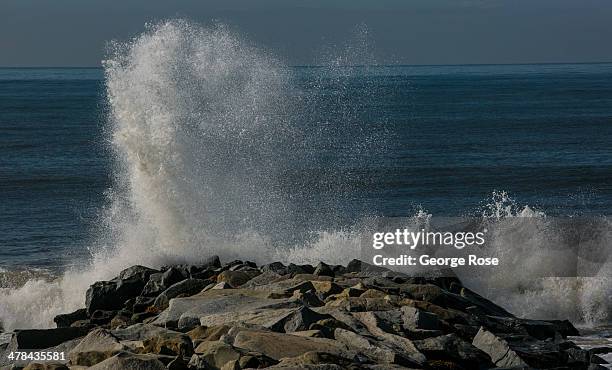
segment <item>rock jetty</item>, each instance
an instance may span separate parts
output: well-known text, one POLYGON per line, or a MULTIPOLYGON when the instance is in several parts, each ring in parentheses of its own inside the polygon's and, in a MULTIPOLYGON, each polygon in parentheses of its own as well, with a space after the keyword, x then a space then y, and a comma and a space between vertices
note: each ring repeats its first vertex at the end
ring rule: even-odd
POLYGON ((578 331, 569 321, 531 320, 516 317, 504 309, 463 286, 460 280, 447 271, 436 276, 413 277, 383 269, 355 260, 345 266, 320 263, 316 266, 275 263, 259 266, 251 262, 233 261, 223 265, 217 256, 201 264, 168 266, 160 269, 136 266, 123 270, 114 280, 95 282, 87 291, 84 308, 55 317, 56 329, 16 330, 0 348, 3 353, 0 364, 6 368, 45 369, 215 369, 228 370, 265 368, 276 369, 438 369, 442 370, 515 369, 603 369, 600 355, 608 349, 582 350, 567 337, 579 335, 578 331), (61 361, 9 361, 8 355, 23 350, 64 354, 61 361))

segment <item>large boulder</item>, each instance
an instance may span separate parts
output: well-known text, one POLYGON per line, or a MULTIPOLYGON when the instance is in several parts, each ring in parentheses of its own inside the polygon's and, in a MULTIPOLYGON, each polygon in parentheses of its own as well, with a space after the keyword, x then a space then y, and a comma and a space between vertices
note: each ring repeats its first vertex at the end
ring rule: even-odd
POLYGON ((61 314, 54 317, 54 321, 58 328, 69 327, 75 322, 80 320, 84 320, 88 319, 87 310, 83 308, 84 309, 79 309, 71 313, 65 314, 61 314))
POLYGON ((254 269, 247 270, 237 270, 239 271, 228 270, 224 271, 217 276, 217 283, 226 282, 231 286, 235 288, 240 286, 246 283, 253 278, 261 274, 260 270, 254 269))
POLYGON ((287 357, 295 357, 311 351, 328 353, 345 358, 352 359, 355 355, 343 344, 330 339, 305 337, 288 334, 247 329, 241 329, 233 328, 228 334, 232 341, 233 346, 244 350, 262 353, 271 358, 277 360, 287 357))
POLYGON ((334 338, 338 341, 344 344, 351 350, 364 354, 375 363, 394 364, 405 366, 420 366, 409 358, 405 356, 400 352, 394 350, 390 347, 385 345, 383 341, 377 341, 370 337, 370 338, 364 336, 345 329, 337 328, 334 332, 334 338))
POLYGON ((86 293, 86 306, 87 312, 90 316, 95 310, 117 310, 123 307, 126 301, 140 294, 146 282, 138 278, 123 280, 103 281, 97 282, 90 286, 86 293))
POLYGON ((433 361, 443 361, 449 363, 453 363, 467 369, 488 369, 495 366, 488 354, 482 351, 476 347, 460 338, 454 334, 448 334, 441 336, 414 341, 415 346, 427 357, 428 362, 433 361))
POLYGON ((45 329, 38 329, 18 330, 13 333, 9 342, 6 347, 6 351, 16 351, 24 349, 44 349, 57 346, 64 342, 72 340, 86 335, 88 331, 88 328, 76 327, 69 327, 65 328, 45 329))
POLYGON ((425 362, 426 358, 414 344, 411 340, 400 335, 396 334, 399 321, 400 313, 396 312, 388 313, 384 312, 358 312, 353 314, 367 329, 373 335, 383 342, 388 347, 399 353, 412 361, 414 364, 421 365, 425 362))
POLYGON ((90 369, 97 370, 119 370, 123 369, 146 370, 167 370, 166 366, 160 360, 158 356, 146 355, 142 355, 125 352, 121 352, 113 356, 90 367, 90 369))
POLYGON ((113 335, 110 331, 99 328, 92 331, 75 347, 68 353, 67 357, 72 365, 83 366, 92 366, 113 356, 122 351, 128 350, 128 347, 120 342, 120 339, 113 335))
POLYGON ((170 300, 168 308, 163 312, 159 316, 154 322, 154 324, 171 328, 177 327, 179 328, 194 327, 193 322, 200 323, 200 318, 208 315, 228 313, 229 312, 242 312, 271 307, 280 308, 279 304, 286 308, 296 307, 295 303, 290 302, 286 299, 273 299, 267 298, 269 293, 265 291, 256 291, 240 289, 220 289, 216 290, 209 290, 191 297, 177 298, 170 300))
POLYGON ((550 341, 539 341, 534 338, 522 335, 513 335, 495 334, 482 327, 473 340, 473 345, 489 355, 493 363, 498 367, 522 367, 545 368, 551 368, 564 366, 569 359, 569 355, 561 350, 558 345, 550 341))

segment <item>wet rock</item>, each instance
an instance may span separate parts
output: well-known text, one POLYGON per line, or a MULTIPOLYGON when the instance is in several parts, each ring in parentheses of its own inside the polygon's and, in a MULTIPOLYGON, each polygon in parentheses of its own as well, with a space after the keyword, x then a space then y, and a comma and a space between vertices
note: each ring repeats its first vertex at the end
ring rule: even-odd
POLYGON ((153 297, 158 295, 165 290, 171 286, 179 282, 184 280, 188 277, 186 273, 175 267, 171 267, 161 273, 152 274, 143 289, 141 295, 148 297, 153 297))
POLYGON ((147 308, 148 307, 154 304, 155 299, 156 298, 152 297, 139 296, 134 299, 131 310, 134 313, 138 313, 145 312, 147 308))
POLYGON ((317 266, 313 272, 314 275, 321 276, 328 276, 333 277, 336 275, 335 274, 332 268, 328 265, 322 262, 320 262, 317 266))
POLYGON ((55 316, 54 321, 58 328, 69 327, 76 321, 80 320, 84 320, 88 319, 87 310, 83 308, 84 309, 79 309, 71 313, 66 314, 62 314, 55 316))
POLYGON ((280 262, 273 262, 273 263, 262 265, 260 269, 263 273, 267 272, 271 272, 275 273, 279 275, 284 275, 288 274, 288 270, 286 266, 280 262))
POLYGON ((130 267, 129 267, 120 272, 119 277, 118 275, 118 280, 138 279, 143 281, 147 281, 152 274, 160 272, 154 269, 139 265, 135 265, 130 267))
POLYGON ((15 351, 23 349, 44 349, 60 345, 64 342, 72 340, 86 335, 88 331, 88 328, 81 328, 70 327, 66 328, 44 329, 37 329, 19 330, 12 334, 11 339, 6 348, 7 351, 15 351))
POLYGON ((146 281, 139 275, 133 275, 126 279, 118 279, 110 281, 105 281, 97 282, 90 286, 86 293, 86 306, 87 312, 90 316, 95 310, 117 310, 123 307, 125 302, 131 298, 140 295, 146 283, 146 281))
POLYGON ((308 265, 296 265, 292 263, 287 266, 287 273, 290 274, 313 274, 315 270, 314 266, 308 265))
POLYGON ((119 311, 104 310, 98 309, 100 310, 96 310, 92 313, 91 313, 89 321, 93 324, 97 325, 101 325, 108 324, 118 312, 119 311))

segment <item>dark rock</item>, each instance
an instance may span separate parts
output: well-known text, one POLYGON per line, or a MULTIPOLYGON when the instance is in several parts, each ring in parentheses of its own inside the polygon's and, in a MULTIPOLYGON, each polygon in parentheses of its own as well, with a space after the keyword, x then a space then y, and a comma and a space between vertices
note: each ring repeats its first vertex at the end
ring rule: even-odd
POLYGON ((44 329, 38 329, 18 330, 13 333, 11 340, 7 347, 7 351, 15 351, 25 349, 44 349, 57 346, 64 342, 84 336, 88 333, 88 328, 66 327, 67 328, 44 329))
POLYGON ((538 341, 533 338, 527 336, 505 335, 497 335, 481 327, 472 344, 489 355, 494 363, 499 367, 516 367, 525 366, 537 368, 551 368, 564 366, 567 362, 569 358, 568 354, 560 351, 559 347, 555 343, 548 341, 538 341))
POLYGON ((119 311, 117 311, 96 310, 91 314, 90 319, 91 324, 100 325, 108 324, 117 313, 119 311))
POLYGON ((134 299, 134 300, 131 311, 134 313, 141 313, 145 311, 149 306, 153 305, 155 298, 153 297, 149 297, 139 296, 134 299))
POLYGON ((117 279, 118 280, 130 280, 135 278, 140 280, 147 281, 152 273, 158 273, 158 270, 153 269, 139 265, 135 265, 121 271, 117 279))
POLYGON ((428 361, 435 360, 447 361, 458 364, 460 366, 467 369, 488 369, 495 366, 491 360, 489 355, 471 344, 463 340, 454 334, 447 335, 426 339, 418 341, 414 341, 415 346, 427 357, 428 361))
POLYGON ((54 322, 55 322, 58 328, 66 327, 70 327, 73 322, 80 320, 84 320, 88 319, 87 310, 83 308, 84 309, 79 309, 71 313, 67 314, 62 314, 58 315, 54 318, 54 322))
POLYGON ((272 272, 281 275, 285 275, 289 272, 288 271, 286 266, 280 262, 273 262, 273 263, 262 265, 260 269, 263 272, 272 272))
POLYGON ((314 273, 315 269, 313 266, 309 265, 296 265, 292 263, 287 266, 287 273, 292 274, 310 274, 314 273))
POLYGON ((108 281, 97 282, 90 286, 86 293, 86 303, 87 313, 91 315, 95 310, 114 310, 122 308, 127 300, 140 294, 145 286, 146 282, 140 275, 133 275, 127 279, 120 279, 108 281))
POLYGON ((271 329, 276 331, 289 333, 299 331, 308 330, 311 325, 322 320, 331 319, 333 316, 318 313, 313 311, 307 307, 302 307, 297 309, 280 321, 273 327, 271 329))
POLYGON ((335 274, 332 268, 328 265, 322 262, 320 262, 315 269, 313 273, 314 275, 321 276, 330 276, 334 278, 335 274))
POLYGON ((440 328, 440 321, 436 315, 413 307, 407 306, 403 306, 401 309, 403 326, 408 329, 414 329, 437 330, 440 328))
POLYGON ((209 280, 191 279, 187 279, 175 284, 171 286, 163 292, 156 298, 154 302, 154 306, 161 309, 164 309, 168 307, 169 301, 171 299, 179 296, 180 295, 190 296, 195 294, 199 292, 212 282, 209 280))
POLYGON ((359 273, 367 275, 381 275, 383 272, 390 271, 386 268, 369 264, 356 259, 352 259, 349 263, 346 268, 346 272, 351 273, 359 273))

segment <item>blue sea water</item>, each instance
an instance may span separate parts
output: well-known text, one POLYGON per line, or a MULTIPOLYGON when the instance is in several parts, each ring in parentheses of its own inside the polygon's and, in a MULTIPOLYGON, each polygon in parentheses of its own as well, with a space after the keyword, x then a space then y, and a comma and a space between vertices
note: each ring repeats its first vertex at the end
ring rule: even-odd
MULTIPOLYGON (((407 216, 420 208, 437 215, 462 215, 478 213, 495 191, 506 191, 519 202, 554 215, 608 215, 612 213, 612 64, 425 66, 359 67, 331 73, 320 67, 294 67, 289 70, 297 90, 316 95, 315 110, 303 117, 305 127, 313 120, 331 125, 351 121, 350 130, 332 130, 340 149, 327 146, 309 163, 297 163, 284 175, 288 190, 295 183, 305 184, 295 196, 304 196, 303 220, 316 219, 323 210, 317 204, 342 208, 350 215, 407 216), (343 143, 343 134, 347 138, 362 135, 366 144, 355 158, 343 143), (350 188, 337 203, 325 203, 328 193, 337 193, 337 187, 350 188)), ((105 83, 102 69, 63 68, 59 69, 0 69, 0 267, 12 268, 16 266, 56 268, 81 261, 89 255, 87 249, 115 175, 112 151, 108 145, 105 83)))

